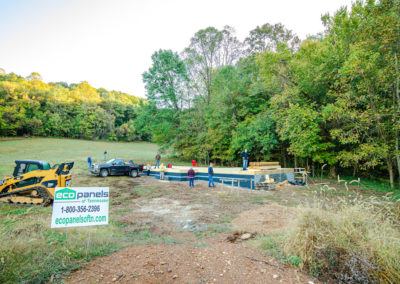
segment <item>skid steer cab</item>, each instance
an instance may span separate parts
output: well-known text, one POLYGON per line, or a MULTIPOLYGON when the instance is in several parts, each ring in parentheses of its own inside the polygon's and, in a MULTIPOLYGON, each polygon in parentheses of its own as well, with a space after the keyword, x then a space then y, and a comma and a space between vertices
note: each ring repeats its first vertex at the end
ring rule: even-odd
POLYGON ((74 165, 74 162, 68 162, 54 165, 52 168, 49 163, 45 161, 31 160, 15 160, 16 165, 13 173, 13 177, 7 177, 0 181, 0 202, 5 203, 50 205, 54 198, 55 187, 69 187, 71 184, 71 180, 72 176, 70 172, 74 165))

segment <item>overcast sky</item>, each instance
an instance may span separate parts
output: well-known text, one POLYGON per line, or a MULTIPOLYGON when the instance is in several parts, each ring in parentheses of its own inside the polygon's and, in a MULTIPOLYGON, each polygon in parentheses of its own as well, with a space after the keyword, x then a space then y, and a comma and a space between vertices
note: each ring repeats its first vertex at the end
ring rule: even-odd
POLYGON ((5 69, 7 73, 12 72, 26 77, 33 71, 41 73, 44 82, 63 81, 70 83, 77 83, 87 81, 96 88, 104 87, 109 90, 116 90, 142 97, 146 96, 141 74, 151 66, 151 56, 154 51, 161 49, 171 49, 179 53, 189 45, 190 39, 198 30, 211 26, 221 29, 225 24, 234 27, 240 40, 244 39, 252 29, 265 23, 275 24, 279 22, 295 32, 301 38, 324 31, 319 17, 327 12, 332 13, 341 7, 351 5, 352 0, 248 0, 244 1, 228 0, 148 0, 144 1, 124 0, 0 0, 0 67, 5 69))

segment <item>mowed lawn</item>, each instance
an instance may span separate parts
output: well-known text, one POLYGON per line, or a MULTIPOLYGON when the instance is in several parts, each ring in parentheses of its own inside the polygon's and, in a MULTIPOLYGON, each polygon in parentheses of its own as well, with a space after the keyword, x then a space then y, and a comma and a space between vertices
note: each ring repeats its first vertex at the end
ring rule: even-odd
POLYGON ((0 178, 7 175, 11 175, 15 165, 14 161, 19 159, 42 160, 47 161, 52 165, 59 163, 73 161, 75 162, 73 173, 83 172, 87 167, 87 159, 88 155, 92 155, 92 162, 100 162, 104 161, 104 150, 108 151, 107 159, 116 158, 122 158, 126 160, 132 160, 137 163, 151 162, 154 163, 154 158, 157 152, 158 148, 156 144, 144 142, 134 142, 130 143, 120 142, 93 141, 69 139, 43 138, 25 138, 9 139, 0 139, 0 178))

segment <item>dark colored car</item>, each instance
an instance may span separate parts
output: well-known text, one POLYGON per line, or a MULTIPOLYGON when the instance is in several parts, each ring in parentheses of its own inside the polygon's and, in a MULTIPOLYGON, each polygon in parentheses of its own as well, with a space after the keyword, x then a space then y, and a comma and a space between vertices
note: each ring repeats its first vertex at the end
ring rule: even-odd
POLYGON ((93 174, 98 175, 102 177, 106 177, 109 175, 128 175, 132 177, 136 177, 143 172, 143 164, 136 164, 132 162, 134 161, 129 161, 129 163, 125 163, 123 159, 112 159, 105 163, 95 163, 91 166, 90 171, 93 174))

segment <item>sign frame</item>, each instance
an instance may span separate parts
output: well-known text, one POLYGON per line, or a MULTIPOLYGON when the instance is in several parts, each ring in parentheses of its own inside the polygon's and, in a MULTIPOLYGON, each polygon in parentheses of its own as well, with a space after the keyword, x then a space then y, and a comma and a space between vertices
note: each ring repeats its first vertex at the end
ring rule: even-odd
POLYGON ((55 187, 51 223, 51 228, 66 228, 103 225, 108 225, 109 219, 109 187, 55 187))

